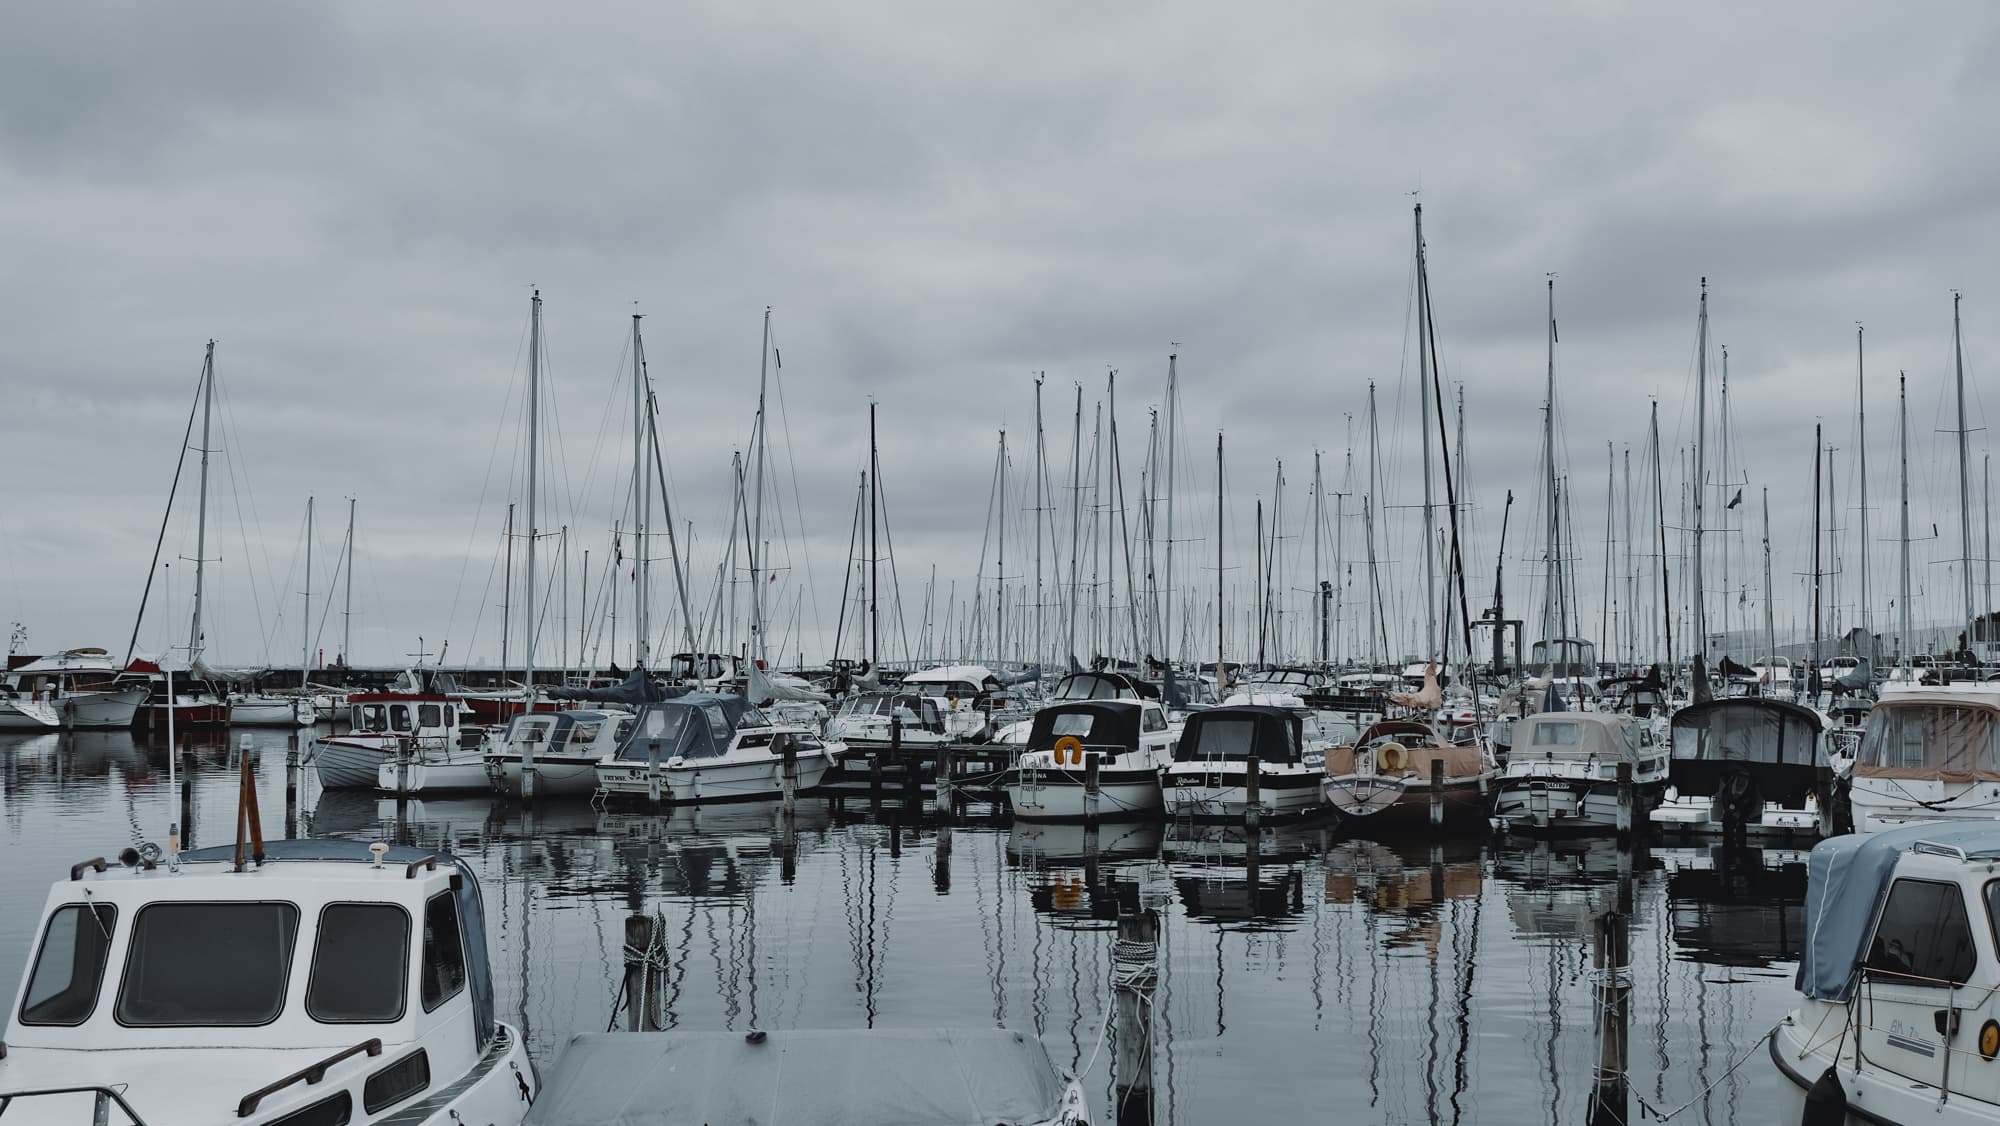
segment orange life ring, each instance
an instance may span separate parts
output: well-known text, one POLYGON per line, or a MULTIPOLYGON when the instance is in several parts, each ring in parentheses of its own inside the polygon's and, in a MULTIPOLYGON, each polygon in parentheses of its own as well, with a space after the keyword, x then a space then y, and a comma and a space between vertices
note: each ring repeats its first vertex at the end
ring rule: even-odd
POLYGON ((1084 747, 1080 740, 1073 736, 1063 736, 1056 741, 1053 748, 1053 761, 1060 766, 1067 761, 1079 765, 1083 763, 1084 747))

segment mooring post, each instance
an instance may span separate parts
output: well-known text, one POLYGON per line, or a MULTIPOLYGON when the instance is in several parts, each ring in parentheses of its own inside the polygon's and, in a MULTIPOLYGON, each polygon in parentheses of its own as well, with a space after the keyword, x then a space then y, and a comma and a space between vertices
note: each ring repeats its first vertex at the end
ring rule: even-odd
POLYGON ((1625 917, 1617 911, 1608 911, 1598 917, 1594 931, 1594 967, 1596 972, 1597 1030, 1599 1051, 1587 1116, 1588 1126, 1623 1126, 1627 1121, 1628 1091, 1626 1077, 1629 987, 1626 980, 1628 949, 1625 917))
MULTIPOLYGON (((196 757, 190 751, 183 754, 180 776, 181 788, 179 798, 181 809, 180 823, 182 830, 181 849, 190 850, 194 847, 195 833, 195 818, 192 801, 192 782, 196 757)), ((169 754, 181 753, 170 748, 169 754)))
POLYGON ((784 816, 788 822, 793 818, 796 812, 798 773, 797 775, 797 751, 788 736, 779 736, 786 740, 782 751, 781 782, 782 806, 784 816))
MULTIPOLYGON (((532 805, 535 795, 537 776, 535 760, 535 744, 534 737, 538 732, 524 723, 523 727, 521 777, 521 798, 524 805, 532 805)), ((532 701, 528 707, 532 711, 532 701)))
POLYGON ((899 808, 890 813, 888 820, 888 826, 890 841, 890 852, 892 859, 899 859, 902 851, 902 839, 901 834, 903 810, 899 808))
POLYGON ((651 962, 655 944, 654 919, 650 915, 634 913, 626 918, 624 929, 624 990, 627 1002, 627 1027, 629 1031, 657 1031, 661 1025, 658 1007, 660 996, 659 984, 654 980, 651 962))
POLYGON ((1633 832, 1635 823, 1635 790, 1632 777, 1632 765, 1628 762, 1621 762, 1616 765, 1617 797, 1616 830, 1620 840, 1628 840, 1633 832))
POLYGON ((1100 794, 1099 785, 1099 775, 1101 755, 1095 751, 1086 753, 1084 767, 1085 774, 1084 795, 1084 820, 1086 825, 1095 825, 1098 819, 1100 794))
POLYGON ((1444 762, 1441 755, 1433 755, 1430 764, 1430 824, 1435 828, 1442 827, 1444 820, 1444 762))
POLYGON ((651 809, 657 811, 662 799, 662 782, 660 774, 660 744, 657 738, 648 739, 647 752, 647 769, 648 801, 651 809))
POLYGON ((1120 1126, 1151 1126, 1153 1119, 1151 1020, 1152 999, 1157 985, 1158 914, 1150 909, 1131 914, 1120 913, 1117 922, 1117 936, 1112 952, 1115 1011, 1113 1073, 1117 1110, 1115 1121, 1120 1126))
POLYGON ((933 866, 935 892, 939 895, 946 895, 950 893, 951 883, 951 858, 953 843, 953 830, 948 818, 940 819, 935 845, 935 853, 933 866))
POLYGON ((1245 803, 1244 820, 1246 827, 1253 830, 1259 827, 1261 820, 1261 773, 1259 756, 1253 754, 1247 758, 1245 766, 1245 803))
POLYGON ((953 813, 955 796, 955 756, 952 744, 944 743, 939 746, 935 767, 935 777, 936 791, 933 806, 942 817, 953 813))

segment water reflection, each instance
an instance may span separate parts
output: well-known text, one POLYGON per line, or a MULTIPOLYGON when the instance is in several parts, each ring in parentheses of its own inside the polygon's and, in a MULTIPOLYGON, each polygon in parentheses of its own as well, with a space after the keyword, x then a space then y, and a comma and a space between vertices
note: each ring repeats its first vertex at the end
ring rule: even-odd
MULTIPOLYGON (((1579 1121, 1596 1062, 1591 944, 1597 918, 1618 909, 1630 918, 1630 1069, 1635 1097, 1672 1106, 1717 1083, 1698 1115, 1713 1123, 1764 1121, 1772 1102, 1754 1068, 1722 1073, 1786 1008, 1805 882, 1799 854, 1620 851, 1612 842, 1369 841, 1324 824, 1067 826, 940 824, 933 815, 803 799, 789 818, 778 802, 649 813, 552 800, 531 806, 482 796, 397 802, 362 793, 317 792, 306 772, 293 821, 301 834, 398 841, 460 853, 484 884, 502 1009, 545 1061, 574 1033, 604 1028, 619 990, 629 920, 649 919, 659 961, 657 1020, 676 1028, 1009 1026, 1040 1035, 1059 1063, 1080 1070, 1106 1121, 1176 1123, 1332 1117, 1353 1122, 1579 1121)), ((0 867, 0 895, 36 904, 62 868, 136 838, 162 839, 171 807, 165 745, 143 746, 121 732, 0 738, 0 832, 12 864, 0 867)), ((194 747, 188 793, 203 844, 232 830, 239 744, 219 737, 194 747)), ((261 732, 250 747, 267 827, 285 803, 285 735, 261 732)), ((32 919, 0 911, 0 976, 18 981, 32 919)))

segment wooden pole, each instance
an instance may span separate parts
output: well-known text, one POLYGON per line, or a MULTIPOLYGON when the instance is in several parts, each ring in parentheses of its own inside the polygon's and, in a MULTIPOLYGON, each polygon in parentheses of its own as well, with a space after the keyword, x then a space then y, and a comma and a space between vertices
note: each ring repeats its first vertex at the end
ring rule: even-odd
POLYGON ((1587 1114, 1588 1126, 1622 1126, 1628 1121, 1627 1054, 1629 986, 1625 978, 1628 957, 1626 920, 1618 911, 1608 911, 1597 918, 1594 933, 1594 965, 1597 972, 1596 1003, 1599 1054, 1587 1114))
POLYGON ((633 914, 626 918, 624 928, 624 990, 627 1002, 627 1027, 629 1031, 658 1031, 661 1025, 659 1010, 660 992, 651 970, 650 961, 655 941, 654 917, 643 914, 633 914))
POLYGON ((1117 921, 1117 941, 1112 950, 1115 992, 1113 1077, 1118 1111, 1115 1120, 1120 1126, 1151 1126, 1153 1115, 1151 1020, 1152 999, 1157 985, 1158 914, 1150 909, 1133 914, 1121 914, 1117 921))
MULTIPOLYGON (((1245 808, 1244 819, 1246 827, 1255 830, 1261 823, 1261 773, 1259 756, 1252 755, 1247 758, 1245 766, 1245 808)), ((1256 847, 1253 841, 1252 848, 1256 847)))
POLYGON ((1433 828, 1442 827, 1444 820, 1444 763, 1441 756, 1433 755, 1430 765, 1430 823, 1433 828))

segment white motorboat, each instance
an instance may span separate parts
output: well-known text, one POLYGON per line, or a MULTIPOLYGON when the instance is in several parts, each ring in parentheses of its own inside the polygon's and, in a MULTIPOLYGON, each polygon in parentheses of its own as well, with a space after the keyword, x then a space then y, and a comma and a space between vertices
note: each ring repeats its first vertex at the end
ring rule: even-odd
POLYGON ((598 789, 597 763, 616 752, 629 736, 636 720, 633 712, 579 711, 523 713, 511 719, 505 731, 492 738, 483 756, 483 771, 492 788, 508 796, 522 797, 524 769, 531 753, 536 776, 534 794, 539 797, 588 797, 598 789))
POLYGON ((119 681, 121 670, 101 648, 78 648, 43 657, 7 672, 8 687, 0 692, 0 730, 45 730, 54 726, 70 729, 120 729, 132 727, 139 707, 149 698, 148 686, 132 680, 119 681))
POLYGON ((1867 833, 1919 822, 2000 819, 2000 729, 2000 684, 1956 683, 1941 687, 1887 684, 1870 713, 1850 777, 1848 793, 1856 832, 1867 833))
POLYGON ((1775 1072, 1781 1110, 1772 1121, 1941 1126, 1986 1126, 2000 1117, 2000 951, 1991 923, 1995 901, 1993 871, 2000 858, 2000 823, 1984 820, 1922 824, 1840 836, 1819 843, 1809 854, 1804 946, 1796 979, 1800 1003, 1773 1029, 1764 1052, 1775 1072))
POLYGON ((986 666, 942 666, 909 674, 901 681, 904 688, 941 701, 947 733, 955 740, 971 740, 985 736, 991 723, 988 702, 992 695, 1004 689, 999 677, 986 666))
POLYGON ((467 789, 486 789, 484 762, 476 747, 464 747, 458 702, 442 692, 433 690, 419 677, 406 672, 393 688, 385 692, 357 693, 349 695, 350 729, 346 734, 325 736, 315 742, 309 758, 324 789, 377 789, 382 779, 381 768, 402 759, 432 767, 464 766, 474 772, 425 771, 427 781, 435 776, 436 788, 442 788, 460 774, 467 789))
POLYGON ((628 737, 615 754, 596 764, 598 788, 602 796, 638 797, 681 804, 760 800, 783 796, 787 761, 792 764, 794 793, 804 793, 817 787, 839 751, 805 726, 773 724, 738 695, 696 693, 643 706, 628 737))
POLYGON ((1725 836, 1740 834, 1749 838, 1813 840, 1824 834, 1822 797, 1831 794, 1834 777, 1827 758, 1826 719, 1821 713, 1787 700, 1732 696, 1680 707, 1671 717, 1671 751, 1666 792, 1649 817, 1654 830, 1668 835, 1725 836))
POLYGON ((825 729, 827 739, 842 743, 851 749, 885 749, 900 742, 902 746, 936 746, 953 742, 953 737, 947 728, 941 699, 905 690, 858 693, 842 700, 828 720, 825 729))
POLYGON ((312 698, 302 695, 241 693, 230 695, 229 723, 234 727, 275 727, 290 728, 311 727, 318 722, 318 714, 312 698))
POLYGON ((1031 732, 1005 787, 1015 818, 1029 820, 1112 820, 1159 817, 1163 811, 1160 771, 1172 762, 1177 735, 1168 728, 1164 708, 1156 701, 1109 699, 1068 701, 1045 706, 1033 716, 1031 732))
POLYGON ((1631 715, 1609 712, 1540 712, 1516 720, 1510 757, 1494 783, 1491 819, 1496 830, 1534 833, 1557 832, 1617 832, 1621 826, 1619 767, 1627 767, 1632 803, 1624 814, 1626 831, 1646 826, 1650 809, 1658 803, 1668 774, 1665 748, 1652 744, 1645 723, 1631 715))
POLYGON ((335 839, 258 843, 205 849, 162 859, 157 847, 127 848, 116 864, 97 858, 75 866, 47 895, 28 972, 7 1020, 0 1062, 0 1104, 8 1123, 127 1122, 161 1126, 223 1122, 393 1124, 520 1123, 540 1085, 517 1030, 497 1020, 479 885, 471 869, 447 855, 335 839))
POLYGON ((1165 809, 1169 816, 1239 820, 1254 809, 1260 816, 1300 815, 1321 807, 1321 759, 1308 754, 1302 717, 1291 708, 1256 704, 1233 704, 1190 714, 1161 779, 1165 809))

